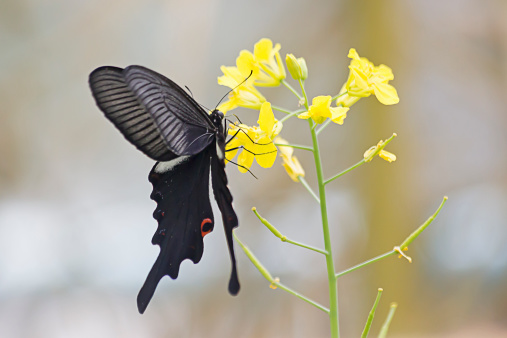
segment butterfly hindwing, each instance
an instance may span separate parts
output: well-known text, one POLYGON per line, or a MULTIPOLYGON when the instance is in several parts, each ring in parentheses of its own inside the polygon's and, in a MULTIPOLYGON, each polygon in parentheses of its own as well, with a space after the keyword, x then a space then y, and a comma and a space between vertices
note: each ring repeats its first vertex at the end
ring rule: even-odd
POLYGON ((209 197, 210 158, 210 151, 208 149, 196 155, 181 157, 169 162, 158 162, 150 172, 149 179, 153 186, 151 197, 158 203, 153 215, 158 222, 158 227, 152 239, 152 243, 160 246, 160 253, 149 274, 138 296, 138 310, 143 313, 153 295, 157 285, 163 276, 167 275, 174 279, 178 276, 180 264, 184 259, 189 259, 196 263, 200 262, 203 252, 203 237, 214 229, 214 220, 209 197))
MULTIPOLYGON (((215 198, 222 215, 223 224, 229 251, 232 266, 228 289, 232 295, 236 295, 239 291, 240 287, 237 273, 236 262, 233 245, 233 237, 232 230, 238 226, 238 218, 232 206, 232 196, 227 185, 227 177, 225 171, 225 167, 224 158, 219 158, 216 154, 212 157, 211 164, 211 169, 212 185, 215 198)), ((222 153, 223 155, 225 150, 225 145, 220 145, 222 153)))

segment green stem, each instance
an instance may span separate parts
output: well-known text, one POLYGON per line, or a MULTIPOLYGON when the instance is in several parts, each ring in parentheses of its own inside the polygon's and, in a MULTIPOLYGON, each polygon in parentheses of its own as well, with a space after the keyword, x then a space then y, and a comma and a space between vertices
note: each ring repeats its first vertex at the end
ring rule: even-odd
POLYGON ((294 148, 299 149, 310 151, 314 152, 313 151, 313 148, 308 146, 296 145, 292 144, 274 143, 275 146, 280 147, 290 147, 294 148))
POLYGON ((347 94, 349 92, 347 91, 344 92, 340 94, 338 94, 332 98, 332 101, 334 101, 340 97, 347 94))
POLYGON ((274 111, 275 110, 285 113, 289 115, 290 114, 291 114, 295 113, 287 109, 283 108, 273 105, 271 105, 271 107, 274 111))
POLYGON ((305 248, 325 255, 329 254, 324 250, 322 250, 318 248, 308 245, 298 242, 291 240, 285 237, 283 237, 281 238, 282 242, 286 242, 291 244, 305 248))
POLYGON ((362 333, 361 338, 367 338, 371 325, 373 321, 376 310, 377 307, 381 297, 383 290, 384 289, 380 288, 379 287, 378 292, 376 299, 367 319, 367 321, 364 329, 362 333))
POLYGON ((320 203, 320 199, 319 198, 312 189, 307 182, 302 176, 298 176, 299 180, 302 184, 312 196, 318 203, 320 203))
POLYGON ((247 256, 254 265, 264 277, 267 280, 271 283, 271 287, 275 285, 281 289, 289 293, 294 295, 299 298, 312 305, 327 313, 329 313, 328 309, 316 302, 306 297, 295 291, 280 283, 278 278, 273 278, 271 274, 260 262, 245 244, 243 244, 241 240, 236 235, 235 231, 233 231, 234 238, 243 250, 247 256))
MULTIPOLYGON (((327 272, 328 276, 329 302, 330 307, 329 311, 331 335, 332 338, 339 338, 339 326, 338 299, 337 286, 332 252, 331 238, 329 230, 326 196, 325 190, 324 177, 317 135, 315 129, 315 125, 312 119, 308 119, 309 123, 314 151, 314 157, 316 168, 319 191, 323 233, 325 248, 327 252, 326 259, 327 272)), ((305 101, 305 108, 308 109, 308 100, 303 83, 300 79, 299 81, 305 101)))
POLYGON ((298 246, 311 250, 312 250, 325 255, 327 254, 327 252, 323 250, 298 242, 289 239, 285 236, 275 227, 266 219, 259 214, 256 207, 253 207, 252 210, 254 213, 263 224, 278 238, 283 242, 285 242, 298 246))
POLYGON ((318 135, 333 121, 330 119, 326 119, 328 120, 324 122, 320 128, 316 131, 317 135, 318 135))
POLYGON ((397 303, 391 303, 390 310, 386 319, 381 329, 378 337, 381 338, 385 338, 387 335, 388 330, 391 322, 393 318, 397 307, 397 303))
POLYGON ((303 98, 289 83, 284 80, 281 80, 281 83, 287 88, 296 96, 297 96, 299 100, 302 100, 303 98))
POLYGON ((299 114, 305 111, 300 109, 293 112, 286 111, 279 109, 276 108, 272 106, 273 109, 285 112, 289 115, 287 115, 280 120, 281 123, 283 123, 290 118, 299 114))
POLYGON ((421 226, 412 233, 404 240, 400 246, 400 250, 404 250, 428 227, 429 223, 430 225, 439 213, 448 199, 449 198, 445 195, 440 205, 433 215, 428 218, 421 226))
POLYGON ((399 254, 397 251, 393 250, 390 251, 376 257, 361 263, 343 271, 336 274, 336 278, 342 277, 342 276, 361 268, 367 265, 374 263, 390 256, 398 253, 399 254))
POLYGON ((327 184, 338 178, 356 168, 360 166, 365 163, 365 161, 364 159, 359 162, 355 164, 341 172, 330 178, 325 181, 324 184, 327 184))
POLYGON ((310 304, 327 313, 329 313, 329 309, 328 309, 320 304, 306 297, 275 280, 271 284, 274 285, 287 292, 301 299, 310 304))

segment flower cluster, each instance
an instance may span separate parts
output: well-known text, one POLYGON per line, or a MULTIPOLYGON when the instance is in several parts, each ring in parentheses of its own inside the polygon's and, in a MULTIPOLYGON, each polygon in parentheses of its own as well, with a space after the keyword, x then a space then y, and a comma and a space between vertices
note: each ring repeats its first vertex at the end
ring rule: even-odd
POLYGON ((242 107, 254 109, 259 109, 266 100, 262 94, 254 86, 261 86, 266 87, 279 85, 286 75, 279 52, 281 47, 280 44, 273 45, 272 41, 264 38, 255 44, 253 53, 247 50, 242 50, 236 60, 236 67, 230 67, 222 66, 221 69, 224 75, 218 78, 218 83, 232 89, 228 101, 219 106, 219 110, 225 113, 238 107, 242 107))
POLYGON ((272 141, 280 132, 283 124, 276 120, 269 102, 264 102, 261 107, 258 122, 259 126, 252 127, 242 124, 229 125, 228 134, 233 137, 227 145, 226 150, 226 160, 230 161, 240 152, 237 162, 239 171, 245 173, 250 168, 254 160, 263 168, 269 168, 274 164, 277 153, 277 149, 272 141))
MULTIPOLYGON (((228 134, 232 137, 226 145, 226 160, 231 161, 237 156, 238 169, 242 172, 247 172, 255 160, 263 168, 271 167, 274 163, 277 155, 276 142, 280 148, 284 167, 291 178, 298 182, 304 175, 304 171, 296 157, 293 156, 293 149, 288 142, 280 138, 275 139, 282 129, 282 122, 291 117, 296 116, 300 119, 311 119, 311 123, 322 124, 327 121, 342 125, 351 106, 361 98, 375 95, 380 102, 387 105, 398 103, 399 99, 395 88, 388 82, 394 78, 391 68, 384 65, 376 66, 367 59, 359 56, 355 49, 350 49, 348 57, 352 59, 349 68, 350 72, 346 82, 336 96, 315 96, 310 105, 306 96, 297 94, 300 104, 306 107, 305 111, 290 112, 281 108, 274 107, 257 88, 278 86, 282 84, 295 93, 294 89, 286 82, 286 71, 280 55, 281 44, 275 44, 269 39, 263 38, 254 45, 254 51, 242 50, 236 60, 236 66, 221 66, 222 75, 218 79, 218 83, 230 88, 228 100, 217 107, 224 114, 238 107, 259 110, 258 126, 251 126, 241 123, 237 123, 229 125, 228 134), (275 117, 273 109, 289 114, 279 122, 275 117), (331 105, 336 98, 336 106, 331 105)), ((285 63, 290 74, 302 86, 308 75, 306 61, 302 58, 297 58, 292 54, 286 54, 285 63)), ((390 162, 396 159, 395 155, 383 150, 385 144, 381 143, 367 151, 364 155, 366 162, 377 154, 390 162)))
POLYGON ((397 104, 399 100, 396 89, 387 83, 395 78, 391 69, 385 65, 375 66, 366 58, 360 57, 354 48, 350 48, 348 56, 352 60, 349 66, 350 71, 348 79, 339 92, 339 96, 336 102, 337 106, 350 107, 362 97, 367 97, 374 94, 381 103, 387 105, 397 104))
POLYGON ((334 122, 338 124, 342 125, 346 116, 346 114, 349 109, 348 107, 331 107, 331 103, 332 99, 331 96, 318 96, 312 99, 312 104, 307 111, 297 116, 301 119, 306 119, 311 118, 315 123, 320 124, 329 118, 334 122))

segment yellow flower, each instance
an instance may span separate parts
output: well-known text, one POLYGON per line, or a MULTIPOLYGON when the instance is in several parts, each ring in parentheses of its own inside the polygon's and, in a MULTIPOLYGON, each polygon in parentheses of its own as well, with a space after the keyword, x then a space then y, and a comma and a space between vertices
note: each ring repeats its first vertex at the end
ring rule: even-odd
POLYGON ((387 151, 382 149, 388 144, 386 143, 396 136, 396 134, 393 134, 393 137, 386 141, 380 140, 376 146, 371 147, 365 152, 363 156, 364 156, 365 162, 370 162, 373 158, 373 157, 377 155, 390 163, 396 161, 396 155, 387 151))
POLYGON ((281 47, 279 43, 273 47, 272 41, 264 38, 257 42, 254 47, 254 53, 247 50, 242 50, 239 56, 236 60, 237 67, 245 77, 252 73, 252 81, 255 86, 278 86, 280 83, 286 76, 285 70, 283 66, 279 52, 281 47))
POLYGON ((286 75, 285 71, 279 51, 281 47, 278 43, 273 47, 273 43, 270 39, 264 38, 256 43, 254 47, 254 52, 253 54, 256 62, 258 62, 262 70, 271 77, 274 81, 265 82, 259 77, 257 81, 256 80, 254 84, 258 86, 276 86, 280 84, 281 80, 285 79, 286 75))
POLYGON ((298 115, 298 118, 305 119, 312 118, 315 123, 320 124, 324 122, 328 117, 334 122, 341 125, 346 117, 346 114, 349 109, 348 107, 330 107, 331 103, 331 96, 318 96, 312 99, 312 105, 310 106, 308 111, 298 115))
MULTIPOLYGON (((299 177, 305 177, 305 172, 297 158, 293 156, 294 148, 285 146, 278 145, 281 153, 280 155, 283 161, 282 165, 283 165, 291 179, 296 182, 299 182, 299 177)), ((286 140, 278 136, 274 141, 275 143, 280 144, 289 144, 286 140)))
POLYGON ((241 151, 237 159, 238 165, 239 172, 247 172, 253 163, 254 159, 262 168, 268 168, 272 166, 276 159, 277 149, 272 141, 280 132, 282 128, 282 123, 276 120, 269 102, 264 102, 261 107, 258 122, 259 126, 255 126, 251 127, 243 124, 229 126, 228 134, 235 137, 226 145, 226 160, 231 161, 241 149, 241 151))
POLYGON ((343 86, 340 91, 340 96, 335 103, 339 106, 349 107, 356 102, 362 97, 367 97, 374 94, 380 102, 386 105, 391 105, 399 102, 399 98, 396 89, 391 85, 387 83, 395 78, 391 69, 385 65, 375 66, 366 58, 360 57, 354 48, 350 48, 348 56, 352 60, 349 66, 350 72, 347 82, 343 86))
POLYGON ((222 66, 221 69, 224 75, 218 78, 218 84, 226 86, 232 89, 228 97, 230 99, 222 104, 217 108, 225 114, 230 110, 240 107, 244 107, 254 109, 259 109, 266 100, 262 94, 252 85, 253 80, 249 79, 245 81, 249 74, 245 75, 236 67, 228 67, 222 66))

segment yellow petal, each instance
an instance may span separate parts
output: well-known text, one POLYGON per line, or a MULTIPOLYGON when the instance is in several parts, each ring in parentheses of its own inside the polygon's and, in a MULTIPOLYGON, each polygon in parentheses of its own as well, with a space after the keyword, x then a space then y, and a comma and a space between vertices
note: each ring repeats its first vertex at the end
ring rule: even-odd
POLYGON ((225 155, 227 160, 229 161, 233 159, 236 155, 239 149, 238 148, 240 145, 239 140, 235 138, 234 137, 226 146, 226 151, 225 155), (234 149, 235 150, 230 150, 230 149, 234 149))
POLYGON ((333 107, 335 108, 330 108, 332 113, 331 120, 335 123, 342 125, 344 123, 344 119, 346 118, 349 108, 347 107, 333 107))
POLYGON ((239 167, 238 165, 238 170, 243 173, 246 173, 251 166, 254 160, 254 155, 245 150, 244 149, 238 157, 238 161, 239 167))
POLYGON ((387 161, 391 163, 392 162, 396 161, 396 155, 387 151, 383 150, 381 150, 379 154, 380 157, 387 161))
POLYGON ((307 119, 311 117, 309 112, 305 112, 300 114, 299 113, 298 118, 303 119, 307 119))
POLYGON ((386 81, 395 79, 391 68, 385 65, 382 64, 377 67, 374 68, 374 71, 377 76, 379 76, 383 77, 386 81))
POLYGON ((354 49, 356 48, 350 48, 349 50, 348 57, 352 59, 358 60, 360 59, 358 54, 356 50, 354 49))
POLYGON ((254 45, 254 55, 257 61, 261 62, 265 62, 269 61, 273 47, 273 44, 271 40, 266 38, 264 38, 260 40, 254 45))
POLYGON ((276 159, 277 153, 277 149, 272 142, 270 144, 261 147, 257 147, 256 150, 257 155, 255 157, 256 160, 259 165, 260 166, 264 168, 268 168, 272 167, 276 159))
POLYGON ((292 180, 296 182, 299 182, 299 177, 304 177, 305 173, 301 165, 298 160, 295 156, 290 158, 288 158, 284 156, 281 157, 284 161, 283 165, 286 170, 287 173, 292 180))
POLYGON ((373 157, 373 153, 377 150, 377 146, 371 146, 363 155, 365 162, 369 162, 371 161, 373 157))
POLYGON ((281 156, 285 156, 289 158, 291 158, 294 151, 294 149, 293 147, 283 146, 279 144, 288 144, 288 141, 280 137, 276 137, 274 140, 274 143, 276 143, 280 145, 278 146, 281 152, 281 156))
POLYGON ((331 101, 331 96, 317 96, 312 99, 312 106, 328 106, 329 108, 331 101))
POLYGON ((269 135, 273 132, 273 128, 275 124, 275 119, 274 114, 271 108, 271 104, 267 101, 262 104, 260 111, 258 122, 259 126, 262 131, 268 135, 269 135))
POLYGON ((374 85, 374 91, 375 95, 380 102, 385 105, 389 105, 396 104, 399 102, 399 97, 398 97, 396 89, 392 86, 386 83, 379 83, 374 85))
POLYGON ((312 119, 315 123, 320 124, 324 122, 327 118, 328 117, 315 115, 311 117, 313 118, 312 119))
POLYGON ((241 50, 240 54, 236 60, 236 64, 238 69, 245 78, 252 72, 252 76, 251 81, 249 78, 249 82, 253 82, 253 81, 257 76, 260 71, 259 67, 257 63, 254 58, 254 56, 251 52, 246 50, 241 50))

